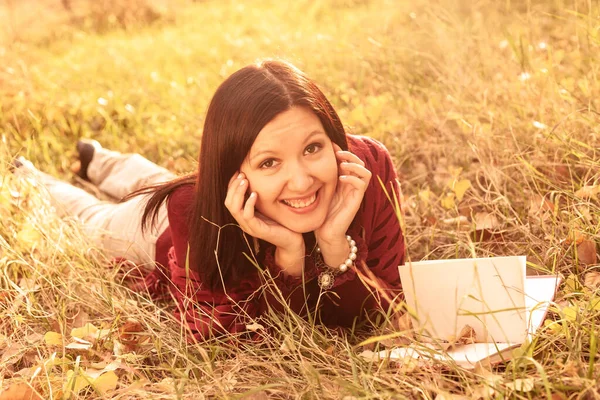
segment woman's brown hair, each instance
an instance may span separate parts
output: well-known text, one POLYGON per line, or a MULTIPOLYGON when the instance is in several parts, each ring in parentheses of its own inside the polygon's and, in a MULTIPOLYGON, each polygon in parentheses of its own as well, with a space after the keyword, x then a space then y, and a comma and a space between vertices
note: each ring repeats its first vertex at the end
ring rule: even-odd
MULTIPOLYGON (((243 253, 249 250, 244 234, 224 205, 229 180, 240 167, 261 129, 279 114, 295 106, 302 106, 311 109, 320 120, 329 138, 344 150, 348 148, 344 128, 336 112, 325 96, 313 81, 291 64, 280 61, 264 61, 241 68, 225 80, 217 89, 207 110, 201 141, 198 171, 170 182, 143 190, 143 194, 153 192, 144 211, 142 220, 143 228, 155 222, 159 208, 175 190, 184 185, 194 185, 194 197, 189 207, 189 267, 198 273, 203 284, 216 291, 221 285, 221 276, 227 283, 234 283, 255 268, 243 253)), ((178 260, 182 268, 187 260, 178 260)))

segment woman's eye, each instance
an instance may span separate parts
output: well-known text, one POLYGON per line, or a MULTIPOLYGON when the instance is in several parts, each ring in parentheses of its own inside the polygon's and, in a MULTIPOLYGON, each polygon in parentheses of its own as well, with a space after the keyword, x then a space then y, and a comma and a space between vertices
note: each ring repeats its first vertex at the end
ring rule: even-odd
POLYGON ((259 168, 263 169, 267 169, 273 167, 274 165, 274 161, 273 159, 269 159, 260 164, 259 168))
POLYGON ((309 154, 312 154, 317 152, 321 147, 321 145, 317 143, 313 143, 306 147, 305 152, 309 154))

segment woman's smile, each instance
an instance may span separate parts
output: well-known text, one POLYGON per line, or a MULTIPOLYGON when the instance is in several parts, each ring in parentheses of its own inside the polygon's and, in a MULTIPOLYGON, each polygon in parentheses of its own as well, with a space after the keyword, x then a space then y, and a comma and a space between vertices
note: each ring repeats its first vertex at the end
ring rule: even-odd
POLYGON ((280 201, 284 204, 294 212, 297 213, 302 213, 302 214, 310 212, 317 208, 319 204, 318 199, 318 190, 310 196, 298 199, 294 199, 282 200, 280 201))

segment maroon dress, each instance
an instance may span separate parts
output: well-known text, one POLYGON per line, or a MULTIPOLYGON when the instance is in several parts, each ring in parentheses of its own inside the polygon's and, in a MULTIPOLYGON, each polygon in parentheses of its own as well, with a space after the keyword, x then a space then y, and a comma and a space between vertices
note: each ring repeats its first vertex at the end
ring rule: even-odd
POLYGON ((247 331, 246 325, 265 312, 268 307, 277 310, 284 309, 280 299, 284 300, 294 312, 305 317, 310 313, 317 321, 329 327, 349 327, 363 322, 372 311, 387 311, 389 300, 401 294, 398 266, 404 263, 404 240, 396 210, 399 206, 399 190, 396 173, 388 152, 382 144, 368 137, 348 135, 349 150, 365 162, 365 167, 373 173, 359 210, 348 231, 357 244, 358 252, 356 267, 336 277, 332 288, 324 292, 318 285, 317 278, 320 273, 308 248, 303 277, 284 276, 274 259, 274 245, 261 249, 262 268, 267 269, 277 290, 265 289, 265 273, 257 270, 251 273, 244 279, 229 286, 225 283, 225 290, 214 291, 203 286, 200 277, 190 268, 188 272, 184 267, 188 250, 188 209, 194 194, 194 185, 182 186, 173 193, 167 204, 169 227, 158 239, 156 253, 158 268, 145 278, 147 289, 154 295, 160 295, 169 290, 177 301, 176 317, 187 325, 196 339, 201 340, 227 332, 234 333, 247 331), (396 205, 391 202, 394 198, 398 199, 396 205), (385 184, 386 192, 381 186, 385 184))

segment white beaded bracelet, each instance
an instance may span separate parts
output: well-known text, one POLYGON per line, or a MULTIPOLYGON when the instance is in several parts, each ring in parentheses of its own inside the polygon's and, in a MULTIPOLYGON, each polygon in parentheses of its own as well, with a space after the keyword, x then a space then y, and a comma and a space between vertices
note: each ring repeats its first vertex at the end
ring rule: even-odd
POLYGON ((348 234, 346 237, 350 250, 348 258, 335 269, 325 264, 322 257, 320 247, 316 247, 316 267, 323 270, 318 277, 318 283, 321 288, 325 290, 330 289, 333 285, 336 276, 347 271, 349 267, 353 266, 357 256, 358 249, 354 240, 348 234))

